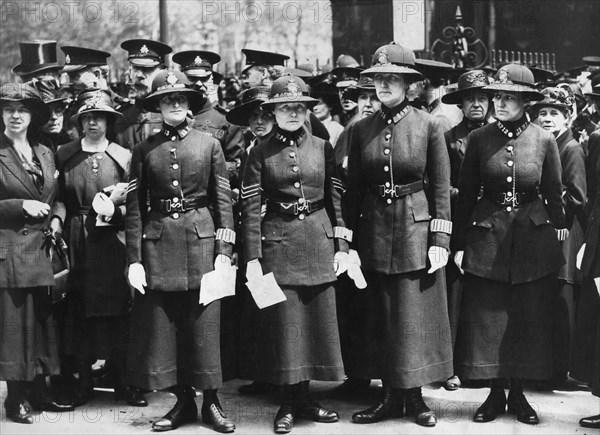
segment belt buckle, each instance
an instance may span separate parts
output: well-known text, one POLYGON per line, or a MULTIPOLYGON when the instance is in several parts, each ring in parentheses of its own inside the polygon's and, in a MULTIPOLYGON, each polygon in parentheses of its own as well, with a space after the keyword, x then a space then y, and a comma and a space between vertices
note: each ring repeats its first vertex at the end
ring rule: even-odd
POLYGON ((506 192, 502 192, 500 193, 501 205, 507 205, 511 203, 512 201, 507 198, 506 192))
POLYGON ((167 200, 163 200, 163 204, 165 205, 165 212, 170 214, 171 210, 172 203, 170 199, 165 199, 167 200))
POLYGON ((309 214, 312 212, 312 201, 307 200, 304 204, 304 209, 308 215, 309 214))
POLYGON ((396 191, 396 185, 393 186, 387 189, 384 186, 383 189, 383 193, 381 196, 384 198, 388 197, 393 198, 396 196, 397 196, 396 191))

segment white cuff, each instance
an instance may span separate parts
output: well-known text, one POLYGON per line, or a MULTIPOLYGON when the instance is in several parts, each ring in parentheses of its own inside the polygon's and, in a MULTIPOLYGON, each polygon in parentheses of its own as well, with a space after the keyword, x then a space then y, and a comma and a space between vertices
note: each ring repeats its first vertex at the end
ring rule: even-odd
POLYGON ((227 228, 219 228, 216 232, 216 240, 220 240, 231 244, 235 244, 236 237, 236 233, 232 230, 227 228))
POLYGON ((442 219, 433 219, 430 223, 430 228, 431 232, 442 232, 450 235, 452 232, 453 223, 450 221, 442 219))
POLYGON ((334 233, 334 238, 344 239, 345 240, 349 242, 352 242, 353 235, 353 231, 348 229, 348 228, 337 226, 333 227, 334 233))
POLYGON ((559 241, 564 241, 568 238, 569 234, 569 233, 568 229, 564 228, 562 229, 557 229, 557 236, 559 241))

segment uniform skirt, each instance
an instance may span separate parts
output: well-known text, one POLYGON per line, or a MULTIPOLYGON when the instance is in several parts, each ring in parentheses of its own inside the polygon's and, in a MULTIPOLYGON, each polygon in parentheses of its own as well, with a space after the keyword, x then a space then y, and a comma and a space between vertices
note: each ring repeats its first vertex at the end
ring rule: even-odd
POLYGON ((222 386, 222 377, 220 353, 220 301, 215 301, 206 306, 199 304, 199 289, 179 292, 166 292, 147 289, 144 295, 136 293, 133 308, 131 338, 127 358, 127 368, 128 378, 132 385, 148 390, 160 390, 176 385, 190 385, 200 389, 214 389, 222 386))
POLYGON ((7 381, 32 381, 36 375, 53 375, 59 373, 59 363, 57 343, 57 336, 53 319, 51 298, 48 293, 48 287, 34 287, 32 288, 0 288, 0 317, 2 321, 2 332, 0 342, 0 379, 7 381))
POLYGON ((451 333, 448 315, 444 269, 430 275, 424 270, 401 274, 388 275, 372 272, 366 274, 368 286, 364 293, 360 327, 364 331, 361 341, 365 348, 361 365, 354 368, 352 372, 356 377, 366 379, 382 379, 387 386, 406 389, 422 386, 432 382, 444 380, 453 374, 452 347, 451 333))
POLYGON ((333 381, 341 380, 344 374, 341 353, 336 311, 335 292, 333 284, 324 284, 310 287, 290 286, 282 286, 287 301, 259 310, 253 302, 244 304, 242 323, 241 349, 240 354, 246 363, 240 365, 240 378, 264 381, 279 385, 294 384, 308 380, 333 381))
POLYGON ((512 377, 538 380, 549 379, 553 369, 551 319, 553 290, 556 284, 556 275, 552 274, 531 282, 513 285, 466 274, 464 281, 461 315, 456 346, 456 368, 457 374, 468 379, 488 379, 504 377, 512 377))

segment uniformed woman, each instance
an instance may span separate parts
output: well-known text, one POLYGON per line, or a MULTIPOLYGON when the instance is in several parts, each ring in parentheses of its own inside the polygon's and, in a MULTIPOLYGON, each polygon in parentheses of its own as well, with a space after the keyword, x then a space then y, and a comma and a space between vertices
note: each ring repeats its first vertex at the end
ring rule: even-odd
POLYGON ((60 233, 65 216, 63 205, 56 201, 58 190, 58 177, 52 152, 46 147, 37 143, 38 129, 48 121, 50 112, 37 91, 29 85, 14 83, 0 87, 0 106, 2 113, 0 144, 0 237, 2 245, 0 252, 0 314, 4 330, 0 346, 0 380, 6 381, 7 393, 4 405, 7 418, 18 423, 31 424, 35 421, 30 408, 54 411, 70 411, 73 406, 53 401, 46 390, 45 376, 59 373, 59 364, 55 326, 52 319, 52 300, 49 292, 54 283, 52 264, 49 256, 54 236, 60 233))
POLYGON ((347 205, 350 228, 356 232, 354 244, 366 273, 368 299, 364 297, 363 334, 360 340, 364 347, 363 364, 355 369, 354 376, 365 379, 381 379, 384 387, 382 401, 374 406, 354 414, 352 418, 354 423, 372 423, 393 417, 412 416, 421 426, 434 426, 438 419, 422 398, 421 385, 447 379, 452 373, 452 354, 447 306, 444 267, 447 262, 451 229, 449 191, 450 176, 448 156, 442 130, 435 118, 410 106, 405 94, 411 82, 421 77, 414 67, 414 52, 394 43, 379 48, 373 56, 372 67, 362 73, 373 77, 377 95, 382 104, 381 110, 357 122, 349 130, 349 144, 347 205))
POLYGON ((93 391, 92 364, 98 359, 110 359, 115 373, 115 399, 126 398, 129 403, 135 406, 144 406, 148 404, 136 390, 126 387, 125 372, 126 344, 128 339, 130 296, 129 288, 125 275, 126 262, 124 224, 126 183, 131 161, 131 153, 107 138, 107 133, 121 115, 113 109, 110 94, 100 90, 92 90, 81 93, 76 102, 76 111, 70 120, 71 124, 80 128, 83 133, 83 137, 60 147, 57 153, 57 163, 60 174, 61 198, 67 210, 65 225, 65 239, 69 247, 71 269, 68 285, 69 289, 68 298, 75 316, 76 339, 73 344, 78 363, 80 388, 77 401, 81 405, 90 399, 93 391))
POLYGON ((494 84, 483 88, 493 94, 495 123, 487 125, 470 133, 460 176, 455 222, 457 226, 455 264, 465 273, 461 315, 456 346, 457 374, 469 379, 492 379, 490 395, 474 415, 475 422, 489 422, 506 411, 507 402, 501 378, 511 378, 508 399, 508 411, 517 415, 518 420, 527 424, 538 424, 538 416, 523 394, 523 379, 547 379, 552 373, 551 318, 551 296, 557 272, 564 263, 559 238, 566 236, 564 211, 562 200, 561 167, 557 144, 552 134, 529 122, 524 110, 526 102, 544 98, 533 86, 534 80, 532 72, 522 65, 508 64, 497 71, 494 84), (483 197, 477 200, 482 185, 483 197))
POLYGON ((235 238, 231 205, 231 193, 224 157, 219 142, 190 128, 185 120, 188 110, 196 111, 203 100, 201 94, 190 88, 187 78, 180 71, 164 70, 157 73, 152 84, 152 92, 145 100, 146 110, 161 112, 164 121, 161 131, 135 147, 127 196, 126 232, 128 272, 130 284, 139 291, 134 300, 132 341, 128 355, 128 372, 131 383, 143 389, 158 390, 173 387, 178 402, 165 416, 152 424, 155 431, 166 431, 197 420, 194 386, 203 390, 202 420, 220 432, 234 432, 235 425, 224 413, 217 397, 217 389, 222 383, 219 337, 220 303, 216 301, 204 306, 199 304, 200 283, 203 274, 222 267, 229 263, 235 238))
POLYGON ((334 151, 330 143, 312 135, 303 127, 308 106, 315 103, 315 99, 308 97, 305 83, 297 77, 283 76, 273 83, 268 101, 263 105, 274 113, 276 125, 270 138, 251 150, 244 171, 241 198, 243 244, 249 282, 272 271, 287 300, 258 311, 257 307, 249 318, 256 319, 253 324, 245 325, 243 329, 248 335, 243 341, 254 341, 256 352, 248 356, 244 377, 283 386, 281 406, 275 417, 274 429, 277 434, 290 432, 296 419, 301 418, 328 423, 338 421, 338 414, 323 407, 309 397, 309 380, 334 381, 343 376, 333 283, 337 274, 342 273, 347 266, 347 242, 352 235, 345 227, 341 216, 340 201, 342 186, 336 175, 334 151), (266 202, 266 215, 261 220, 261 205, 266 202))

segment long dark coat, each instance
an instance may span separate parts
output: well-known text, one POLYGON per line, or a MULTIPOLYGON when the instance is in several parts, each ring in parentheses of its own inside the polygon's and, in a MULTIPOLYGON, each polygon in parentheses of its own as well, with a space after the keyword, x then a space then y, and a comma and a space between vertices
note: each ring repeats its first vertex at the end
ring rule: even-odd
POLYGON ((157 113, 143 111, 139 102, 126 108, 123 112, 123 118, 117 119, 115 126, 116 142, 123 147, 133 151, 134 146, 146 140, 151 136, 162 131, 162 116, 157 113))

